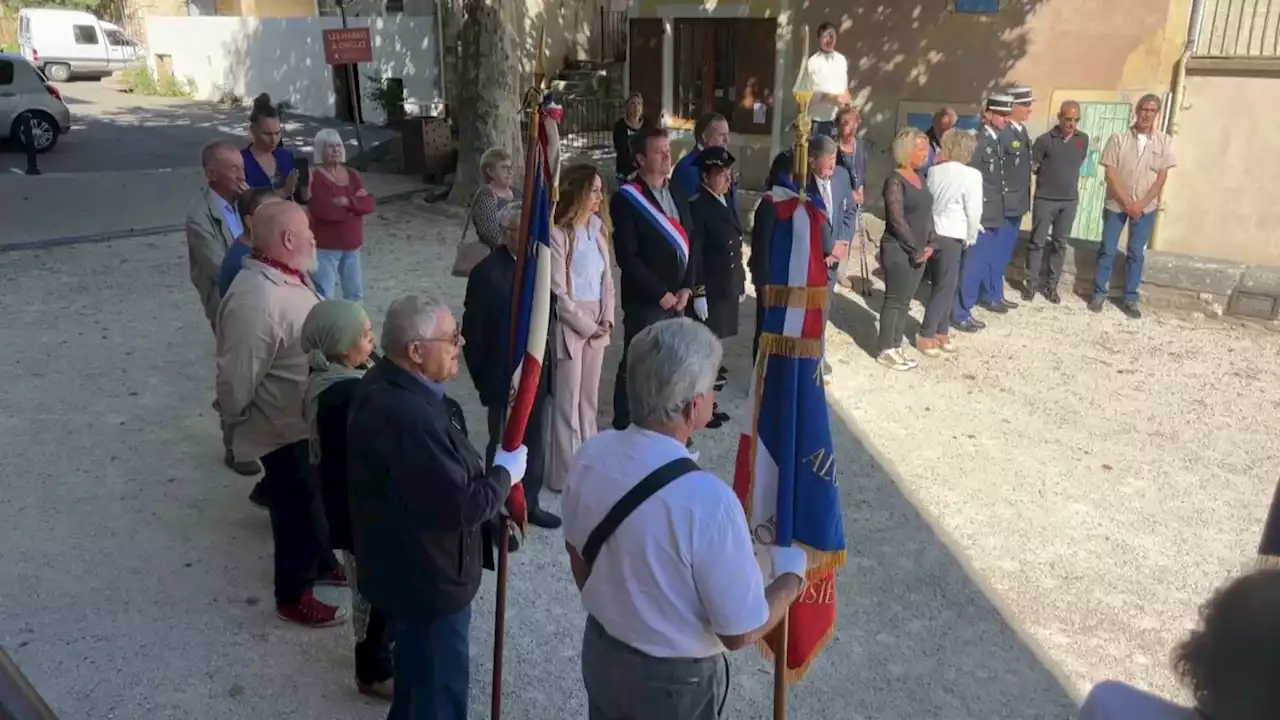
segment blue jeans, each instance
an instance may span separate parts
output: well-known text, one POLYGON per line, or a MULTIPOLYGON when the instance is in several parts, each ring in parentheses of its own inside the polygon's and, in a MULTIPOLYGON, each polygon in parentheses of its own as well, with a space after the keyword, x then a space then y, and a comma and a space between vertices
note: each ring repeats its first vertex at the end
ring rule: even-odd
POLYGON ((359 250, 349 251, 327 250, 321 249, 317 251, 318 259, 317 267, 312 277, 318 294, 325 299, 334 299, 336 284, 340 277, 344 299, 359 303, 363 297, 363 289, 362 274, 359 250))
POLYGON ((466 720, 468 708, 470 653, 469 649, 470 605, 455 613, 439 617, 427 623, 405 623, 395 620, 393 659, 394 697, 387 720, 466 720))
POLYGON ((1129 227, 1129 237, 1126 249, 1124 281, 1126 303, 1137 303, 1139 299, 1139 287, 1142 279, 1145 260, 1145 251, 1152 235, 1155 213, 1144 213, 1135 221, 1125 213, 1103 209, 1102 238, 1097 257, 1097 268, 1094 281, 1093 297, 1106 297, 1109 293, 1109 285, 1121 233, 1127 223, 1129 227))
POLYGON ((998 255, 1000 238, 998 229, 993 230, 981 229, 974 245, 963 250, 956 301, 953 306, 950 323, 954 325, 971 320, 971 310, 977 303, 982 292, 986 290, 991 276, 990 266, 998 255))

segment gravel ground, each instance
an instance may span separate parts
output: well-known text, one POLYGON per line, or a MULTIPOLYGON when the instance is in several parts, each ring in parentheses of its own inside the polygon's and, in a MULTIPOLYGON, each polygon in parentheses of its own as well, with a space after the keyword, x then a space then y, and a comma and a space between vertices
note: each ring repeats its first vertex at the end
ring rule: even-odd
MULTIPOLYGON (((1171 647, 1194 619, 1197 603, 1250 557, 1275 479, 1280 336, 1262 329, 1160 315, 1132 323, 1115 310, 1093 317, 1075 297, 1056 308, 1042 302, 993 321, 985 334, 962 338, 963 353, 907 374, 888 374, 853 342, 867 340, 875 318, 857 298, 844 292, 834 307, 836 379, 831 389, 851 557, 842 575, 838 634, 791 698, 793 718, 1068 718, 1088 685, 1111 676, 1181 696, 1166 662, 1171 647)), ((0 255, 6 286, 0 301, 11 382, 0 406, 0 453, 7 459, 0 487, 0 640, 64 718, 380 718, 386 709, 353 692, 349 628, 309 631, 283 625, 272 614, 268 519, 244 500, 251 483, 223 469, 212 401, 212 342, 186 277, 185 243, 178 235, 0 255)), ((540 719, 586 717, 576 652, 583 619, 557 533, 536 530, 512 563, 506 682, 507 716, 540 719)), ((460 310, 464 282, 447 276, 460 222, 402 204, 383 208, 369 223, 365 261, 369 307, 376 322, 390 300, 409 291, 438 291, 460 310)), ((752 650, 734 655, 729 717, 765 717, 770 703, 770 667, 752 650)), ((475 604, 472 715, 488 716, 493 585, 489 576, 475 604)), ((735 418, 745 418, 749 334, 729 342, 730 383, 721 402, 735 418)), ((697 438, 704 462, 727 479, 738 430, 730 425, 697 438)), ((483 443, 482 415, 466 377, 452 383, 483 443)), ((601 396, 610 397, 615 346, 601 396)))

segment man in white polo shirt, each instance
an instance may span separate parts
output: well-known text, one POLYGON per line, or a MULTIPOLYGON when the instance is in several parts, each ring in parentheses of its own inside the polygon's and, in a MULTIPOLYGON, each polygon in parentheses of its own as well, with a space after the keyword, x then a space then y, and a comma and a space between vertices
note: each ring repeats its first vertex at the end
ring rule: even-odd
POLYGON ((812 121, 812 132, 837 139, 836 115, 840 108, 852 105, 852 99, 849 90, 848 63, 846 57, 835 50, 837 31, 833 24, 825 22, 818 26, 817 34, 820 50, 808 58, 797 79, 794 91, 813 91, 808 111, 812 121))
POLYGON ((715 379, 722 357, 721 343, 707 327, 686 318, 663 320, 639 332, 628 349, 626 378, 633 425, 601 433, 583 445, 569 470, 563 504, 566 547, 588 617, 582 646, 582 667, 591 720, 714 720, 720 717, 727 691, 727 663, 723 653, 755 644, 779 622, 802 589, 807 557, 800 547, 772 548, 767 561, 773 580, 766 586, 755 556, 743 508, 727 483, 700 469, 684 445, 694 431, 703 428, 713 412, 715 379))

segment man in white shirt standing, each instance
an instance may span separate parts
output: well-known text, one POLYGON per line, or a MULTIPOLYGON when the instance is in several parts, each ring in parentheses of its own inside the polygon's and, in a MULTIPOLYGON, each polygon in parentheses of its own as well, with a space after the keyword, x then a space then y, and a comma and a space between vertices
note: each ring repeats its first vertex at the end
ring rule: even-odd
POLYGON ((699 468, 685 446, 693 432, 704 427, 713 412, 715 381, 723 350, 719 341, 707 327, 684 317, 657 322, 637 334, 628 348, 626 381, 633 424, 625 429, 602 432, 583 445, 569 470, 563 504, 566 548, 587 616, 582 649, 582 668, 591 720, 717 720, 727 692, 725 651, 751 646, 772 630, 801 591, 807 560, 800 547, 769 547, 772 582, 765 586, 753 549, 744 510, 728 484, 699 468))
POLYGON ((837 140, 835 120, 837 112, 843 107, 852 105, 852 98, 849 91, 848 62, 845 56, 835 50, 837 31, 833 24, 825 22, 818 26, 817 35, 820 49, 807 59, 793 90, 814 92, 808 108, 814 134, 822 134, 837 140))

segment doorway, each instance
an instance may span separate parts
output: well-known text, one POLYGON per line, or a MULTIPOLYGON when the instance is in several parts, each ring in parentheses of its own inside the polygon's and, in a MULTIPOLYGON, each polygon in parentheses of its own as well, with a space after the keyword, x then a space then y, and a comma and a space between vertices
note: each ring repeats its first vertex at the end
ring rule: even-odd
POLYGON ((343 122, 355 122, 352 110, 352 97, 356 99, 356 111, 359 117, 359 122, 363 124, 363 99, 361 89, 361 82, 358 65, 333 65, 332 70, 335 104, 335 118, 343 122), (355 78, 353 88, 349 78, 355 78))

